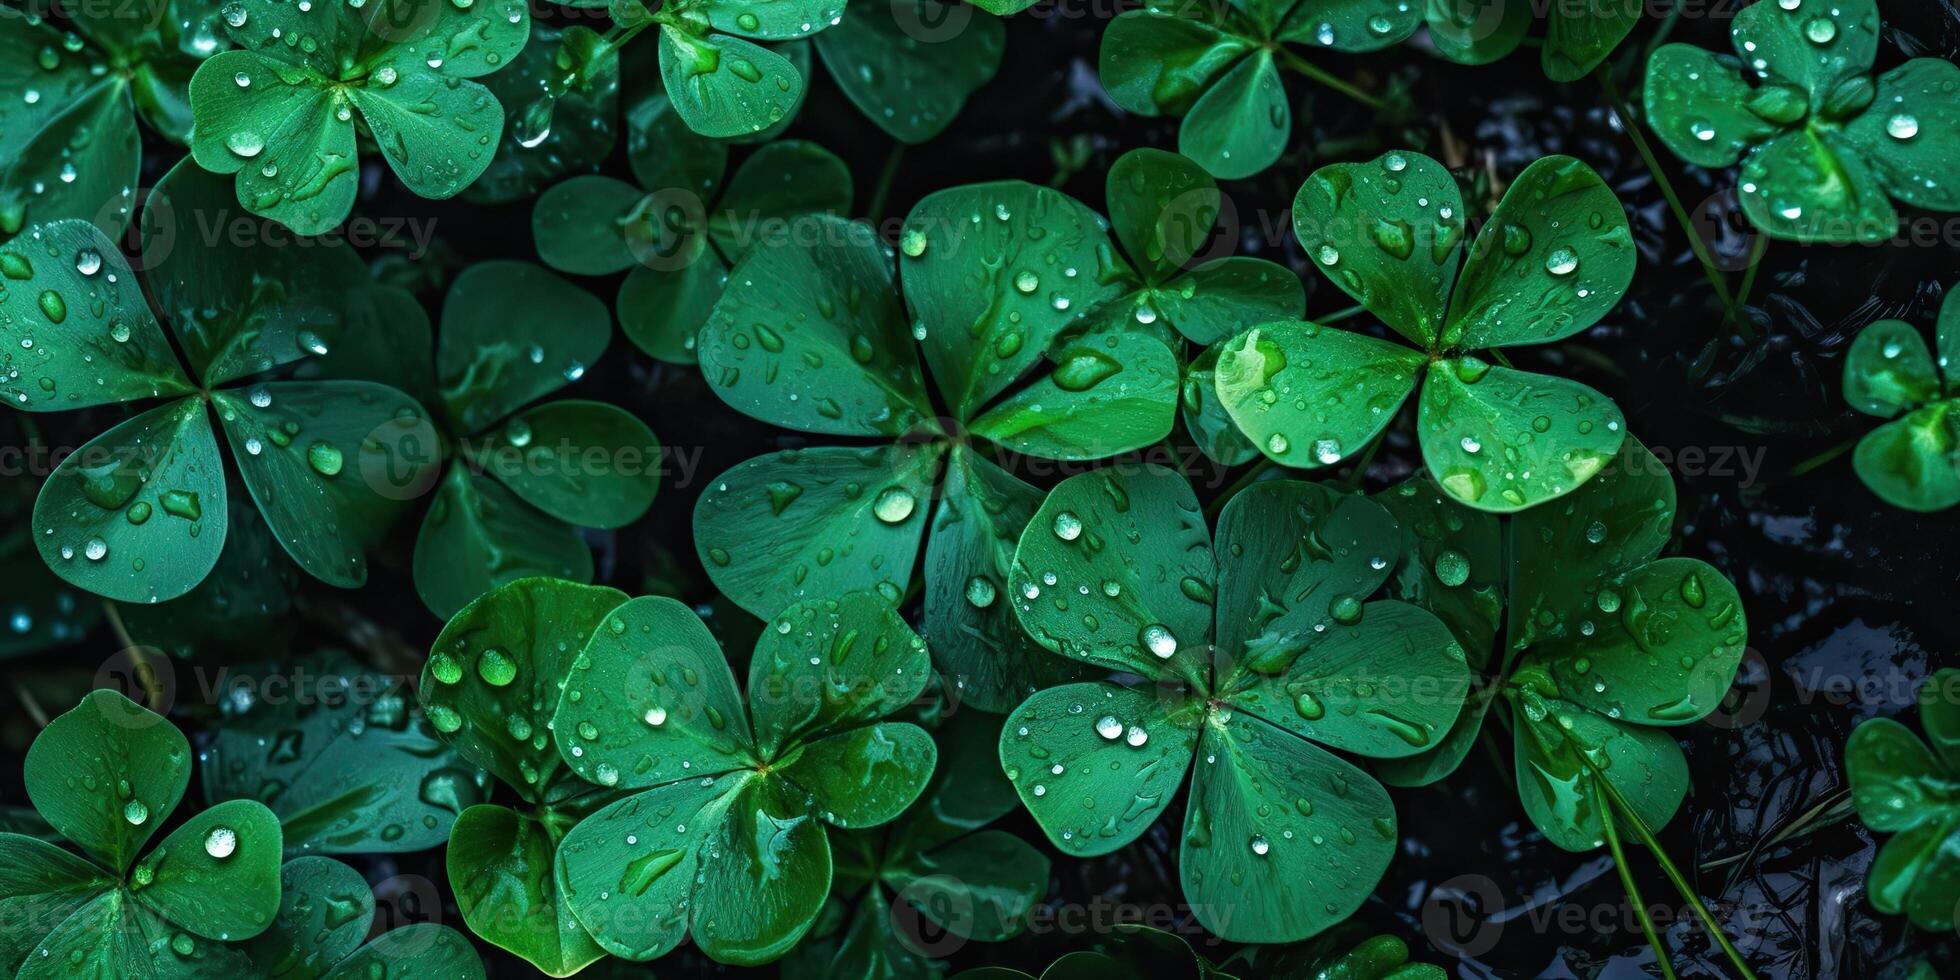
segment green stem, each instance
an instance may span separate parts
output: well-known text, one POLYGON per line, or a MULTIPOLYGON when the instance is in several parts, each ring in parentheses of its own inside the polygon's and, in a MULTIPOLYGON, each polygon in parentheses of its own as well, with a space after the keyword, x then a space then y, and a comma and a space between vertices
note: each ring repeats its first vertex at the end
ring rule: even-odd
POLYGON ((1753 241, 1743 279, 1736 294, 1735 308, 1738 314, 1745 308, 1751 294, 1769 242, 1769 236, 1758 233, 1753 241))
POLYGON ((1345 95, 1380 112, 1389 112, 1389 106, 1385 101, 1312 64, 1285 47, 1276 47, 1273 52, 1281 63, 1304 76, 1345 95))
POLYGON ((1856 446, 1858 440, 1848 440, 1807 459, 1790 468, 1787 475, 1793 478, 1803 476, 1834 460, 1856 446))
POLYGON ((906 148, 906 143, 894 141, 893 145, 888 154, 874 190, 866 215, 874 225, 882 219, 890 189, 897 173, 906 148))
POLYGON ((1505 367, 1515 369, 1514 366, 1508 357, 1501 349, 1495 348, 1491 348, 1488 352, 1493 360, 1505 367))
POLYGON ((1691 220, 1680 199, 1646 139, 1641 122, 1632 112, 1609 72, 1602 69, 1595 73, 1616 114, 1620 117, 1624 129, 1665 198, 1678 225, 1686 236, 1704 274, 1724 308, 1727 319, 1733 321, 1736 317, 1736 305, 1725 280, 1715 266, 1712 257, 1692 225, 1691 220))
POLYGON ((1356 489, 1364 478, 1368 466, 1385 440, 1388 428, 1384 426, 1368 443, 1350 473, 1341 483, 1349 489, 1356 489))
POLYGON ((1666 949, 1660 942, 1638 887, 1632 877, 1610 808, 1601 812, 1604 834, 1613 857, 1615 867, 1647 942, 1654 952, 1665 980, 1676 980, 1666 949))
POLYGON ((1664 44, 1680 20, 1686 5, 1681 3, 1675 3, 1648 43, 1644 51, 1642 61, 1650 59, 1654 51, 1664 44))
POLYGON ((1365 306, 1357 304, 1333 312, 1321 317, 1311 318, 1313 322, 1324 325, 1334 323, 1362 313, 1366 311, 1365 306))
POLYGON ((1244 474, 1217 497, 1204 509, 1207 518, 1215 518, 1218 513, 1233 496, 1254 482, 1264 473, 1276 465, 1270 458, 1262 457, 1257 463, 1252 465, 1244 474))

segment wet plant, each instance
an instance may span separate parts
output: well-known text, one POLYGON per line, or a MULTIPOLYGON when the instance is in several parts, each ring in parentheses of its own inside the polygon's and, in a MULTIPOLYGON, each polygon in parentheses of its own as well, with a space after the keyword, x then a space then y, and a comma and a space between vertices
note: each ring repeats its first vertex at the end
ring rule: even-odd
POLYGON ((1939 511, 1960 503, 1960 411, 1956 371, 1960 371, 1960 296, 1949 290, 1938 319, 1935 341, 1937 358, 1930 352, 1920 331, 1901 320, 1887 319, 1869 324, 1854 340, 1844 361, 1843 392, 1846 403, 1859 412, 1890 421, 1865 435, 1857 445, 1853 461, 1858 475, 1872 492, 1893 506, 1916 511, 1939 511))
POLYGON ((1880 717, 1863 722, 1854 730, 1845 747, 1845 765, 1858 815, 1870 830, 1895 834, 1884 843, 1866 883, 1870 902, 1882 912, 1905 915, 1916 926, 1928 930, 1951 930, 1960 906, 1960 867, 1956 867, 1956 835, 1960 833, 1960 802, 1955 801, 1953 788, 1960 779, 1960 671, 1949 668, 1934 672, 1919 690, 1918 707, 1924 740, 1898 721, 1880 717))

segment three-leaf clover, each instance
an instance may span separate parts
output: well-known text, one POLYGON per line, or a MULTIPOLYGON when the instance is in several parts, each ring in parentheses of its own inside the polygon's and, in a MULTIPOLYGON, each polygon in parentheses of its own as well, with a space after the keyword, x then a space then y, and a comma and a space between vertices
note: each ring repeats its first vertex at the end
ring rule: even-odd
POLYGON ((508 583, 482 595, 452 618, 435 641, 418 686, 426 714, 438 735, 463 757, 512 789, 522 802, 518 808, 486 803, 468 807, 455 819, 445 860, 449 882, 467 926, 478 936, 521 957, 551 976, 569 976, 605 954, 573 916, 553 872, 555 854, 567 831, 596 806, 610 799, 563 766, 555 741, 572 733, 552 725, 561 691, 571 677, 572 662, 607 613, 627 600, 618 590, 543 578, 527 578, 508 583))
POLYGON ((185 357, 180 363, 127 261, 99 228, 73 218, 31 228, 0 249, 0 316, 14 324, 20 343, 8 345, 0 395, 21 410, 43 412, 170 398, 110 428, 61 462, 43 485, 34 510, 35 541, 45 562, 67 581, 114 600, 153 603, 186 594, 212 571, 227 537, 227 481, 211 415, 226 435, 233 463, 281 545, 312 576, 339 587, 357 587, 366 580, 365 550, 380 540, 405 502, 392 492, 391 476, 414 482, 425 463, 401 457, 399 441, 421 424, 421 407, 401 391, 368 381, 248 381, 251 377, 327 350, 373 283, 352 251, 254 247, 242 237, 199 235, 199 222, 222 221, 223 206, 212 203, 212 177, 180 163, 143 215, 148 282, 185 357))
POLYGON ((17 910, 0 930, 0 966, 20 977, 197 975, 202 961, 223 951, 218 942, 246 940, 271 926, 280 904, 281 833, 278 818, 262 804, 244 799, 220 803, 190 817, 144 855, 144 845, 171 816, 188 784, 192 756, 188 740, 170 722, 110 690, 88 693, 75 708, 51 721, 30 746, 23 766, 26 791, 40 817, 81 855, 38 838, 11 833, 0 834, 0 903, 17 910))
POLYGON ((1844 398, 1855 410, 1891 421, 1862 437, 1855 451, 1854 465, 1863 482, 1887 504, 1916 511, 1938 511, 1960 503, 1960 289, 1948 292, 1936 328, 1937 359, 1932 355, 1918 330, 1899 320, 1881 320, 1868 325, 1855 339, 1846 358, 1843 379, 1844 398))
POLYGON ((235 174, 238 203, 304 234, 321 235, 347 218, 359 185, 356 118, 398 177, 419 196, 440 199, 457 195, 490 166, 504 126, 504 109, 487 88, 471 79, 496 71, 519 55, 530 32, 529 8, 518 0, 495 0, 459 5, 449 0, 367 0, 361 3, 266 0, 227 0, 222 16, 240 50, 222 52, 203 63, 191 80, 188 93, 195 122, 189 144, 196 163, 217 174, 235 174))
POLYGON ((896 819, 919 795, 933 772, 937 749, 928 733, 914 724, 884 720, 918 699, 932 672, 925 646, 882 596, 861 592, 795 604, 777 615, 761 635, 749 665, 746 707, 724 654, 701 622, 684 604, 664 597, 639 597, 612 611, 575 661, 552 722, 564 764, 601 788, 638 791, 588 816, 566 835, 558 851, 557 881, 575 916, 605 951, 635 961, 661 956, 689 937, 716 961, 753 966, 783 956, 810 930, 830 889, 834 866, 827 827, 855 831, 896 819))
POLYGON ((184 89, 197 64, 221 45, 212 25, 213 11, 196 0, 142 0, 133 4, 59 3, 75 31, 61 30, 39 16, 11 8, 0 22, 0 88, 11 95, 0 102, 0 239, 17 233, 27 224, 70 218, 89 220, 114 237, 131 221, 141 156, 138 116, 166 138, 182 144, 191 127, 184 89))
POLYGON ((1005 45, 1005 26, 992 13, 1011 12, 995 5, 931 0, 857 0, 848 4, 841 22, 813 38, 814 47, 844 95, 871 121, 900 142, 915 144, 929 140, 948 127, 973 92, 990 81, 998 70, 1005 45))
POLYGON ((922 199, 904 224, 898 263, 869 227, 832 217, 799 217, 782 243, 755 247, 738 264, 700 339, 701 368, 719 396, 745 414, 801 431, 881 439, 882 445, 789 450, 757 457, 718 477, 694 512, 695 545, 713 582, 736 603, 764 618, 797 599, 875 588, 895 602, 905 593, 926 527, 925 628, 942 671, 982 710, 1006 710, 1033 689, 1062 678, 1028 642, 1000 597, 1015 540, 1041 495, 975 445, 978 440, 1044 460, 1093 460, 1148 446, 1169 433, 1178 388, 1176 356, 1158 335, 1135 329, 1078 329, 1089 314, 1132 288, 1096 214, 1066 195, 1019 181, 953 187, 922 199), (936 408, 921 372, 921 352, 945 411, 936 408))
POLYGON ((1294 228, 1309 255, 1325 275, 1418 349, 1309 322, 1264 324, 1228 340, 1218 355, 1214 384, 1225 411, 1269 459, 1306 468, 1334 465, 1380 434, 1420 385, 1416 426, 1425 464, 1448 493, 1473 507, 1500 512, 1518 511, 1570 493, 1618 453, 1625 436, 1622 413, 1608 397, 1578 382, 1490 364, 1473 352, 1562 340, 1590 327, 1615 306, 1631 281, 1637 255, 1622 205, 1593 169, 1568 156, 1541 157, 1518 176, 1458 267, 1467 216, 1459 189, 1444 166, 1421 154, 1396 151, 1368 163, 1330 165, 1311 174, 1294 201, 1294 228))
POLYGON ((1960 796, 1954 788, 1960 785, 1960 671, 1949 668, 1936 671, 1919 691, 1920 723, 1926 734, 1924 741, 1897 720, 1876 717, 1859 724, 1846 743, 1845 766, 1857 812, 1868 829, 1896 834, 1879 849, 1866 880, 1872 906, 1888 914, 1904 913, 1915 926, 1936 932, 1952 929, 1960 906, 1960 796))
POLYGON ((1314 484, 1280 480, 1256 484, 1233 496, 1220 515, 1215 545, 1188 482, 1170 471, 1151 466, 1077 475, 1051 492, 1019 541, 1010 591, 1017 614, 1038 643, 1061 656, 1146 682, 1131 687, 1108 680, 1059 686, 1036 693, 1011 713, 1000 740, 1000 763, 1051 842, 1071 857, 1103 855, 1132 842, 1157 821, 1189 771, 1191 785, 1179 863, 1185 898, 1207 930, 1234 942, 1280 942, 1306 938, 1344 919, 1362 904, 1394 854, 1397 818, 1386 792, 1373 777, 1320 745, 1375 758, 1398 758, 1424 751, 1449 731, 1464 701, 1469 675, 1463 651, 1440 620, 1411 604, 1366 600, 1387 580, 1401 543, 1395 522, 1380 505, 1314 484))
POLYGON ((231 976, 258 976, 273 980, 371 980, 394 977, 439 977, 448 980, 481 980, 485 974, 479 954, 458 931, 436 923, 413 923, 381 932, 371 941, 366 941, 375 919, 375 894, 358 871, 332 858, 308 856, 289 861, 280 868, 281 900, 270 928, 237 948, 239 956, 224 964, 231 976))
POLYGON ((1934 211, 1960 211, 1960 184, 1947 178, 1960 158, 1960 67, 1938 58, 1914 58, 1874 80, 1870 76, 1877 50, 1879 19, 1874 0, 1785 0, 1750 4, 1736 15, 1730 32, 1741 63, 1680 42, 1660 47, 1649 59, 1644 95, 1646 114, 1659 135, 1684 161, 1704 167, 1724 168, 1741 161, 1741 204, 1754 225, 1772 237, 1807 242, 1882 241, 1892 235, 1898 218, 1890 199, 1934 211))
POLYGON ((935 733, 939 761, 928 788, 895 822, 872 830, 830 830, 834 870, 831 897, 839 934, 818 939, 816 931, 798 947, 785 969, 831 977, 936 975, 931 952, 918 947, 928 935, 984 942, 1002 941, 1020 933, 1031 909, 1046 891, 1051 866, 1047 857, 1011 832, 984 828, 1016 808, 1018 798, 1000 770, 995 751, 1001 728, 1001 716, 955 710, 935 733))
POLYGON ((845 163, 815 143, 782 139, 761 146, 727 177, 728 143, 702 137, 686 127, 663 94, 654 91, 628 113, 628 161, 639 187, 605 175, 576 176, 549 189, 537 200, 531 225, 541 259, 555 269, 581 275, 604 275, 631 269, 616 297, 620 323, 628 338, 653 357, 677 363, 693 363, 698 330, 722 294, 730 265, 758 241, 783 232, 788 217, 807 212, 849 212, 853 182, 845 163))
POLYGON ((366 672, 343 653, 329 651, 285 665, 229 672, 220 704, 231 709, 201 757, 205 797, 257 799, 279 816, 286 848, 297 853, 412 852, 442 845, 457 815, 483 797, 482 776, 428 732, 406 686, 366 672), (277 697, 257 697, 254 690, 276 691, 277 697))
POLYGON ((1206 4, 1183 0, 1150 0, 1142 8, 1123 12, 1111 21, 1101 41, 1099 69, 1103 87, 1118 107, 1145 116, 1181 116, 1178 150, 1219 179, 1252 177, 1277 161, 1290 138, 1292 113, 1279 68, 1282 64, 1324 80, 1329 78, 1283 46, 1290 42, 1350 53, 1380 50, 1406 37, 1422 17, 1422 5, 1398 0, 1251 0, 1245 3, 1206 4))
POLYGON ((800 106, 806 88, 803 73, 787 55, 753 41, 796 41, 837 25, 843 14, 842 0, 681 0, 653 4, 642 0, 611 0, 609 11, 625 32, 615 45, 652 26, 659 29, 658 61, 666 94, 685 125, 704 136, 718 138, 751 136, 786 122, 800 106))

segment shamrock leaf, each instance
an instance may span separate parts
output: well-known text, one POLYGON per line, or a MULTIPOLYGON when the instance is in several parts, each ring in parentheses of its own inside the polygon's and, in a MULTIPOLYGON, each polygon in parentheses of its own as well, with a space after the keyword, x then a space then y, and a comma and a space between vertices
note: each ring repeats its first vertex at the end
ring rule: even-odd
POLYGON ((1490 365, 1473 351, 1558 341, 1590 327, 1615 306, 1631 281, 1636 255, 1622 206, 1594 171, 1570 157, 1546 157, 1529 166, 1510 187, 1457 271, 1466 222, 1461 194, 1443 166, 1420 154, 1393 151, 1367 164, 1334 164, 1312 174, 1294 202, 1295 231, 1323 273, 1421 350, 1308 322, 1262 324, 1223 342, 1213 380, 1222 406, 1255 445, 1274 461, 1310 468, 1333 465, 1379 436, 1419 385, 1417 432, 1429 470, 1452 497, 1478 509, 1513 513, 1559 497, 1588 481, 1617 452, 1624 438, 1623 415, 1607 397, 1578 382, 1490 365))
POLYGON ((841 935, 807 938, 784 968, 826 976, 876 975, 882 968, 905 974, 929 972, 930 953, 920 949, 924 935, 910 933, 904 925, 917 922, 920 933, 988 942, 1005 940, 1019 933, 1032 906, 1044 895, 1049 877, 1049 859, 1014 834, 985 827, 1015 809, 1017 798, 993 754, 1001 730, 1001 718, 969 711, 952 714, 935 734, 940 760, 929 784, 918 800, 895 821, 874 831, 830 831, 834 870, 831 898, 848 903, 853 911, 840 914, 841 935))
POLYGON ((1099 66, 1101 81, 1111 100, 1123 109, 1144 116, 1182 116, 1178 151, 1221 180, 1247 178, 1270 167, 1286 148, 1293 116, 1279 70, 1282 65, 1320 80, 1330 78, 1283 46, 1290 42, 1345 52, 1373 52, 1408 37, 1422 17, 1419 6, 1395 0, 1347 0, 1337 3, 1199 5, 1155 0, 1139 9, 1125 11, 1111 21, 1102 38, 1099 66))
POLYGON ((620 62, 618 50, 590 28, 579 26, 557 28, 534 24, 529 40, 507 68, 489 75, 484 83, 505 109, 509 118, 492 159, 480 177, 462 193, 466 200, 502 204, 535 196, 551 182, 578 171, 593 171, 612 152, 618 133, 620 62))
POLYGON ((1530 30, 1534 9, 1542 12, 1546 32, 1541 47, 1541 66, 1546 76, 1554 82, 1575 82, 1591 73, 1610 56, 1641 19, 1643 6, 1610 0, 1580 0, 1534 8, 1531 4, 1485 3, 1480 0, 1430 0, 1425 15, 1429 37, 1443 57, 1460 64, 1481 65, 1503 58, 1521 46, 1530 30))
POLYGON ((1507 631, 1515 660, 1502 691, 1513 719, 1520 797, 1534 822, 1556 845, 1580 852, 1603 844, 1603 812, 1621 802, 1651 830, 1671 819, 1687 789, 1687 768, 1681 750, 1664 729, 1698 721, 1718 705, 1735 678, 1746 640, 1746 621, 1735 586, 1710 565, 1695 559, 1657 557, 1669 537, 1675 502, 1672 480, 1660 462, 1635 439, 1597 478, 1559 502, 1518 515, 1511 528, 1511 601, 1507 631))
POLYGON ((176 807, 189 780, 190 747, 186 738, 161 717, 111 691, 98 690, 49 724, 30 745, 23 768, 27 795, 50 827, 82 852, 80 856, 35 838, 12 833, 0 834, 0 896, 27 914, 11 920, 0 941, 8 968, 23 977, 70 975, 134 976, 193 969, 177 959, 199 959, 219 948, 199 940, 236 941, 254 936, 268 928, 280 903, 281 831, 277 817, 259 803, 240 799, 218 804, 185 820, 139 860, 145 845, 176 807))
POLYGON ((1942 174, 1960 154, 1960 111, 1949 96, 1960 81, 1960 68, 1940 59, 1914 59, 1872 80, 1880 22, 1874 0, 1849 0, 1831 5, 1754 3, 1735 16, 1730 35, 1743 64, 1682 43, 1664 45, 1650 57, 1644 95, 1646 113, 1658 135, 1684 160, 1703 167, 1726 167, 1741 162, 1741 204, 1753 224, 1771 237, 1807 242, 1877 242, 1892 236, 1897 219, 1892 200, 1935 211, 1960 211, 1960 194, 1942 174))
POLYGON ((281 900, 270 927, 241 947, 245 963, 234 965, 235 975, 255 975, 271 978, 338 980, 401 976, 437 976, 465 980, 480 980, 486 975, 480 958, 464 937, 454 929, 434 923, 418 923, 387 930, 364 944, 375 918, 375 896, 362 876, 349 866, 330 858, 309 856, 292 859, 280 868, 281 900))
POLYGON ((784 242, 758 245, 739 262, 701 336, 702 369, 723 400, 749 415, 799 430, 882 440, 885 446, 811 448, 758 457, 722 475, 696 505, 693 528, 703 565, 719 589, 749 611, 767 617, 794 600, 875 588, 895 603, 910 582, 921 536, 929 526, 926 629, 942 672, 982 710, 1005 710, 1034 689, 1067 678, 1026 641, 1000 597, 1014 540, 1040 493, 1000 464, 983 443, 1049 459, 1093 460, 1147 446, 1169 433, 1176 398, 1177 356, 1154 333, 1083 327, 1092 313, 1126 291, 1097 215, 1062 193, 1014 181, 958 187, 929 196, 912 211, 901 234, 902 271, 868 227, 829 217, 797 218, 784 242), (920 354, 952 419, 937 420, 920 354))
MULTIPOLYGON (((1119 924, 1106 936, 1099 937, 1094 949, 1072 952, 1055 961, 1041 975, 1044 980, 1068 980, 1075 977, 1192 977, 1229 979, 1243 976, 1302 977, 1348 980, 1444 980, 1449 975, 1438 966, 1409 962, 1410 951, 1404 941, 1391 935, 1378 935, 1355 942, 1349 937, 1355 930, 1340 930, 1308 942, 1279 946, 1255 946, 1243 948, 1219 964, 1198 954, 1188 939, 1177 933, 1139 925, 1119 924)), ((1003 967, 984 967, 956 973, 955 980, 1019 980, 1030 975, 1003 967)))
POLYGON ((1955 835, 1960 832, 1960 806, 1953 789, 1960 774, 1960 710, 1956 710, 1960 672, 1950 668, 1936 671, 1919 690, 1920 721, 1927 737, 1924 741, 1902 724, 1890 718, 1873 718, 1858 725, 1845 745, 1845 766, 1857 812, 1870 830, 1896 834, 1881 847, 1867 880, 1870 902, 1881 912, 1904 915, 1919 928, 1937 931, 1951 929, 1960 903, 1960 868, 1955 868, 1955 835))
POLYGON ((146 0, 133 4, 59 3, 74 31, 63 31, 37 15, 13 10, 0 25, 0 85, 15 95, 0 104, 0 239, 17 233, 29 222, 42 223, 69 218, 88 220, 112 237, 119 236, 132 217, 140 163, 139 116, 166 138, 181 144, 187 137, 190 121, 182 110, 187 80, 199 61, 220 45, 211 25, 212 12, 193 0, 146 0))
POLYGON ((999 19, 980 5, 936 0, 857 0, 848 6, 840 24, 815 36, 814 47, 847 98, 870 120, 900 142, 915 144, 928 141, 948 127, 971 94, 993 78, 1001 62, 1006 31, 999 19))
POLYGON ((801 104, 805 87, 803 70, 784 53, 753 41, 783 42, 806 37, 836 25, 842 16, 841 0, 797 0, 775 3, 711 0, 683 0, 636 9, 622 18, 619 2, 614 3, 615 20, 637 29, 659 27, 658 62, 667 97, 688 128, 705 137, 726 138, 756 135, 787 120, 801 104))
POLYGON ((784 139, 757 148, 724 182, 728 147, 688 130, 663 93, 647 94, 629 113, 629 161, 640 187, 603 175, 575 177, 544 192, 532 212, 532 226, 541 259, 555 269, 581 275, 604 275, 631 269, 616 297, 620 322, 629 339, 653 357, 676 363, 693 363, 698 330, 722 293, 729 265, 759 241, 781 235, 788 218, 800 213, 849 211, 853 180, 842 161, 814 143, 784 139))
POLYGON ((1396 841, 1394 808, 1376 780, 1322 745, 1376 758, 1399 758, 1425 750, 1451 728, 1470 680, 1462 648, 1435 616, 1402 602, 1365 600, 1387 580, 1400 543, 1396 522, 1381 506, 1316 485, 1281 480, 1257 484, 1234 496, 1220 516, 1215 547, 1188 483, 1168 470, 1148 468, 1071 476, 1050 493, 1017 547, 1011 596, 1023 624, 1042 646, 1071 659, 1149 683, 1130 688, 1105 680, 1048 688, 1011 713, 1000 741, 1001 765, 1052 844, 1073 857, 1104 854, 1128 844, 1155 823, 1189 770, 1192 782, 1179 855, 1184 893, 1205 928, 1233 942, 1280 942, 1313 936, 1353 913, 1385 869, 1396 841))
POLYGON ((520 55, 530 31, 529 7, 514 1, 459 6, 439 0, 375 0, 358 7, 342 3, 292 4, 267 0, 235 0, 225 18, 238 49, 208 59, 191 79, 189 95, 195 123, 189 146, 198 164, 213 173, 235 174, 238 203, 302 234, 319 235, 339 224, 349 214, 358 184, 356 117, 397 176, 419 196, 441 199, 459 194, 489 167, 504 125, 504 111, 489 89, 471 79, 494 72, 520 55))
POLYGON ((281 684, 272 683, 279 668, 263 667, 257 689, 289 693, 262 699, 252 697, 251 672, 246 672, 228 704, 246 703, 247 707, 230 715, 204 754, 203 783, 208 798, 256 798, 280 817, 286 848, 301 853, 418 852, 446 842, 456 815, 482 798, 481 777, 460 763, 454 753, 423 730, 401 687, 364 673, 346 656, 333 652, 303 660, 281 684))
POLYGON ((537 401, 576 380, 601 356, 610 338, 610 317, 600 301, 547 270, 525 263, 499 260, 472 265, 454 280, 444 304, 435 367, 450 463, 415 541, 414 580, 426 606, 438 615, 450 615, 492 587, 540 574, 585 582, 592 577, 591 557, 576 527, 614 528, 633 522, 648 510, 659 486, 660 447, 653 433, 637 417, 611 404, 581 400, 537 401))
POLYGON ((512 789, 525 804, 520 809, 486 803, 471 806, 456 818, 446 859, 449 880, 466 924, 478 936, 521 957, 551 976, 568 976, 604 954, 572 914, 552 873, 554 856, 567 831, 602 800, 561 765, 552 720, 561 688, 570 680, 573 660, 607 613, 627 598, 616 590, 542 578, 526 578, 502 585, 478 597, 448 622, 433 646, 419 685, 423 707, 438 736, 464 758, 512 789))
MULTIPOLYGON (((349 381, 277 381, 238 386, 251 375, 328 349, 324 334, 295 326, 316 321, 331 335, 335 318, 302 311, 333 303, 332 291, 367 288, 371 282, 301 276, 292 284, 299 296, 266 286, 246 257, 246 236, 167 236, 171 221, 223 220, 201 209, 209 176, 181 164, 164 182, 157 200, 177 215, 145 216, 146 265, 158 270, 155 292, 192 367, 180 366, 129 265, 99 228, 74 219, 31 228, 0 251, 0 270, 14 285, 0 300, 0 315, 15 323, 23 339, 4 359, 13 382, 0 391, 24 411, 54 411, 166 397, 175 399, 124 420, 62 461, 42 487, 34 510, 35 542, 44 560, 65 580, 114 600, 152 603, 186 594, 212 571, 226 538, 228 492, 213 413, 251 497, 289 555, 311 575, 339 587, 355 587, 366 581, 365 551, 379 541, 402 506, 385 479, 405 438, 420 424, 420 407, 406 395, 377 383, 349 381)), ((422 467, 408 460, 404 474, 412 480, 422 467)))
POLYGON ((636 792, 592 814, 567 833, 558 855, 557 878, 575 916, 605 951, 635 961, 659 957, 689 936, 716 961, 753 966, 782 956, 809 930, 830 886, 833 859, 824 826, 858 830, 891 821, 917 798, 933 771, 936 752, 931 737, 913 724, 883 720, 920 696, 931 672, 926 649, 885 600, 872 593, 849 593, 838 599, 799 603, 782 612, 762 635, 750 663, 747 708, 716 642, 686 605, 660 596, 635 599, 613 610, 577 659, 553 720, 564 764, 598 786, 636 792))
POLYGON ((1868 325, 1855 339, 1845 359, 1843 386, 1846 401, 1857 411, 1892 421, 1863 436, 1853 459, 1859 476, 1874 493, 1893 506, 1924 512, 1942 510, 1960 502, 1960 415, 1959 391, 1952 382, 1949 365, 1960 364, 1960 300, 1954 291, 1947 295, 1937 324, 1937 361, 1918 331, 1900 320, 1881 320, 1868 325))

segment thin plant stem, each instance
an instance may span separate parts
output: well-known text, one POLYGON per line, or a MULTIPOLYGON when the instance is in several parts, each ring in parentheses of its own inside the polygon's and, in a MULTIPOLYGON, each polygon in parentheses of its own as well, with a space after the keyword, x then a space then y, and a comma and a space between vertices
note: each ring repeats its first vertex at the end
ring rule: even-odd
POLYGON ((1280 62, 1289 68, 1327 87, 1337 91, 1380 112, 1387 112, 1390 108, 1385 101, 1314 65, 1287 48, 1279 47, 1274 52, 1280 62))
POLYGON ((1348 489, 1357 489, 1365 477, 1367 468, 1385 440, 1388 429, 1385 425, 1369 442, 1365 447, 1349 475, 1342 482, 1348 489))
POLYGON ((1258 479, 1264 473, 1276 465, 1270 458, 1262 457, 1205 508, 1206 518, 1214 518, 1231 498, 1258 479))
POLYGON ((892 183, 895 178, 906 149, 906 143, 895 141, 886 159, 874 190, 867 212, 867 217, 875 224, 882 219, 892 183))
POLYGON ((1739 317, 1745 307, 1751 294, 1769 242, 1768 235, 1758 234, 1752 243, 1747 266, 1741 283, 1736 294, 1735 308, 1739 317))
POLYGON ((1668 980, 1676 980, 1666 949, 1660 942, 1639 889, 1631 874, 1615 824, 1612 809, 1601 810, 1602 825, 1607 843, 1612 854, 1615 867, 1648 944, 1653 949, 1664 978, 1668 980))
POLYGON ((1793 478, 1803 476, 1834 460, 1856 446, 1858 440, 1846 440, 1791 467, 1788 472, 1788 476, 1793 478))
POLYGON ((1337 310, 1322 316, 1309 318, 1314 322, 1325 325, 1337 322, 1367 311, 1365 306, 1357 304, 1352 306, 1337 310))

